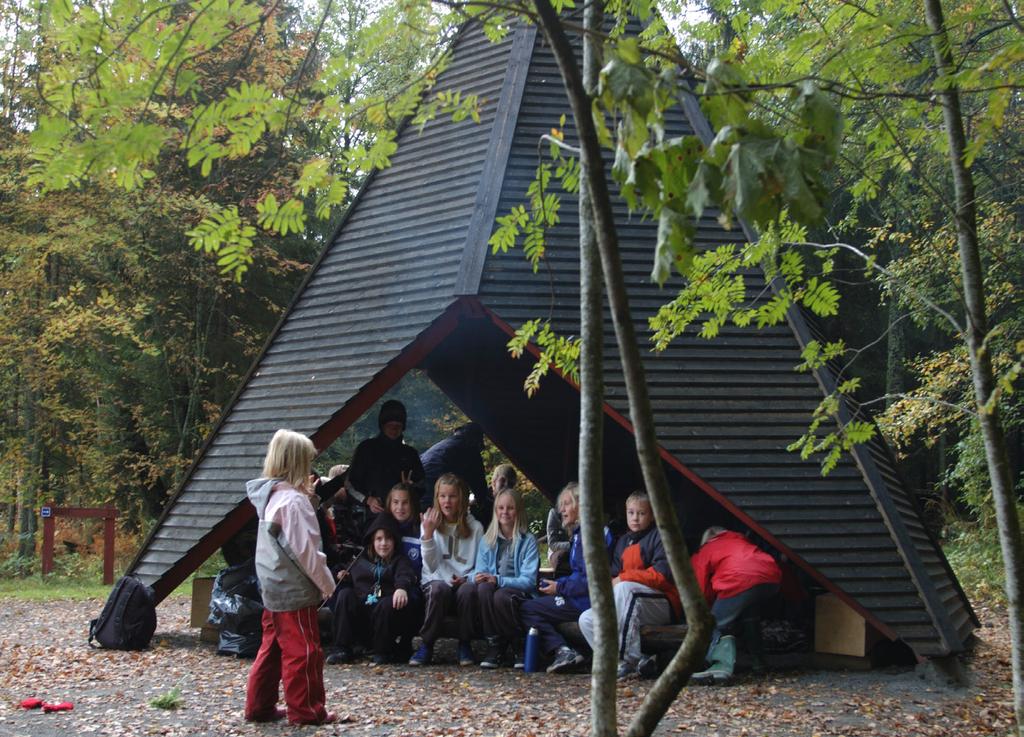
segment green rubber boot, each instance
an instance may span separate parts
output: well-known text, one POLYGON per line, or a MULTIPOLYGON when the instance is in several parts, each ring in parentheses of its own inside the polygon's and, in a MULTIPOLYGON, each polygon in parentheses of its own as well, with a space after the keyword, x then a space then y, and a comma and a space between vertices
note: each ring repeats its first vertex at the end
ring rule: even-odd
POLYGON ((756 674, 763 673, 766 669, 766 665, 760 619, 752 617, 743 622, 743 640, 746 651, 750 654, 751 668, 752 672, 756 674))
POLYGON ((726 685, 731 681, 734 672, 737 654, 736 637, 729 635, 721 636, 719 641, 712 649, 709 655, 710 665, 706 670, 692 675, 690 679, 692 683, 703 685, 726 685))

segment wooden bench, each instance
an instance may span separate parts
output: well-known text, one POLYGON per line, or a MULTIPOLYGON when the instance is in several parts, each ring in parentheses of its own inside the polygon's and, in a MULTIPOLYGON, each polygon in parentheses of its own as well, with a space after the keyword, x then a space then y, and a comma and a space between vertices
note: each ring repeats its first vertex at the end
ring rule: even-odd
MULTIPOLYGON (((673 654, 680 647, 687 632, 687 627, 684 623, 675 625, 645 625, 641 627, 641 648, 644 653, 653 654, 673 654)), ((578 648, 585 647, 586 643, 577 622, 561 623, 556 628, 569 643, 578 648)))
MULTIPOLYGON (((643 652, 651 654, 672 654, 680 647, 687 632, 687 627, 684 623, 677 625, 646 625, 641 627, 641 645, 643 652)), ((587 649, 587 644, 577 622, 569 622, 557 625, 556 629, 572 645, 578 649, 587 649)), ((455 617, 447 616, 443 623, 440 637, 445 638, 458 639, 458 624, 455 617)))

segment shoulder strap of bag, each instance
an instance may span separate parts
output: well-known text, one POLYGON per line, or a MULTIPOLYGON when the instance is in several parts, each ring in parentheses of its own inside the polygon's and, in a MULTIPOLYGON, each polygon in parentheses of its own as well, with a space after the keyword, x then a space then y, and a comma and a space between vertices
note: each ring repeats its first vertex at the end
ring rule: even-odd
POLYGON ((126 584, 127 578, 122 576, 115 584, 104 605, 99 617, 90 620, 88 644, 94 648, 100 647, 94 643, 96 634, 103 625, 114 615, 114 611, 120 598, 123 597, 121 593, 126 584))

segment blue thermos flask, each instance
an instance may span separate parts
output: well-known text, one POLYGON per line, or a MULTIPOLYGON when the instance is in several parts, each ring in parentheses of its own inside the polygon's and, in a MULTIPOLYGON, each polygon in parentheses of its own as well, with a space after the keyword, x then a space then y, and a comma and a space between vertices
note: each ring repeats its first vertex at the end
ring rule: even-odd
POLYGON ((539 672, 540 668, 539 658, 540 642, 540 634, 536 627, 531 627, 528 631, 525 647, 524 672, 529 673, 539 672))

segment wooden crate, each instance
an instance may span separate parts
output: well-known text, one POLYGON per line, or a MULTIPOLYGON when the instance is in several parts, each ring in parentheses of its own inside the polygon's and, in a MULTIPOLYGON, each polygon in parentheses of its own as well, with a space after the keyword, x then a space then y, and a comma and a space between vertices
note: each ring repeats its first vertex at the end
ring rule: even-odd
POLYGON ((214 577, 197 577, 193 579, 190 621, 190 627, 208 628, 207 620, 214 581, 214 577))
POLYGON ((818 596, 815 601, 815 652, 860 657, 866 656, 877 641, 878 635, 874 628, 869 625, 863 617, 835 595, 830 593, 818 596))

